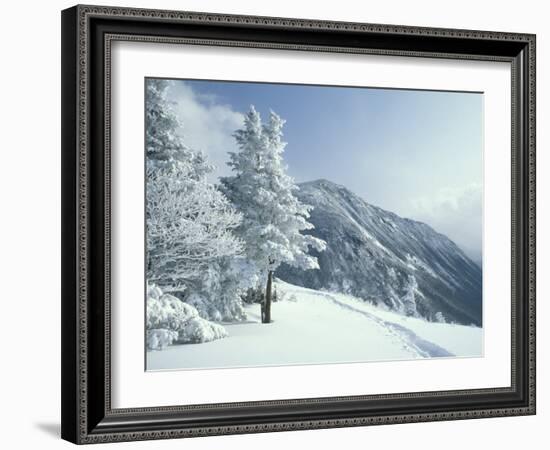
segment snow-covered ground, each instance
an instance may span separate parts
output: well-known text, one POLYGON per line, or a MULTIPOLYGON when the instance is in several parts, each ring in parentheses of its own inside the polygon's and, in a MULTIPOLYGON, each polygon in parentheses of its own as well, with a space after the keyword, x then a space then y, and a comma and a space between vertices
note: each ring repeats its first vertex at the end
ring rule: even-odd
POLYGON ((483 330, 477 327, 427 322, 423 320, 404 316, 388 311, 347 295, 316 291, 276 281, 277 293, 283 293, 284 299, 272 305, 272 324, 260 324, 259 304, 245 306, 249 321, 238 323, 224 324, 229 336, 225 338, 207 343, 175 345, 160 351, 147 351, 147 370, 211 368, 276 365, 358 362, 443 357, 482 357, 483 330))

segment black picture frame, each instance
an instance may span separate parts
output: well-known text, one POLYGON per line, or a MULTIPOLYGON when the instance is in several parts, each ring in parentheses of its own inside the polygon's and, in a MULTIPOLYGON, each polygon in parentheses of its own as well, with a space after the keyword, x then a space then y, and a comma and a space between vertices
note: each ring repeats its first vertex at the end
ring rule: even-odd
POLYGON ((524 34, 263 17, 242 16, 78 5, 62 12, 62 437, 77 444, 352 426, 535 414, 535 35, 524 34), (511 386, 484 389, 338 397, 128 409, 111 408, 110 301, 110 117, 110 44, 115 40, 138 40, 163 43, 192 42, 197 44, 287 49, 496 61, 509 61, 512 67, 512 193, 512 339, 511 343, 512 361, 511 386))

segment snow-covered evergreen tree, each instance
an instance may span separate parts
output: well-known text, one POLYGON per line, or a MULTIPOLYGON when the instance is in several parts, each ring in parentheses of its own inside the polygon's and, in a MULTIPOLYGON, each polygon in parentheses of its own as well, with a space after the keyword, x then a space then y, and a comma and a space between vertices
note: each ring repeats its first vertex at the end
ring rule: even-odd
POLYGON ((181 134, 182 126, 173 107, 173 103, 168 98, 168 91, 172 82, 168 80, 156 79, 146 79, 146 159, 148 168, 173 168, 177 166, 185 165, 185 176, 199 179, 211 172, 214 168, 208 163, 203 152, 190 150, 184 143, 181 134))
POLYGON ((408 316, 418 316, 416 304, 416 295, 420 294, 417 281, 415 275, 408 275, 405 287, 405 293, 401 299, 403 306, 403 312, 408 316))
POLYGON ((241 319, 243 315, 240 296, 234 289, 227 289, 219 284, 213 286, 211 280, 220 277, 227 279, 229 275, 223 268, 230 264, 225 260, 239 257, 243 250, 242 242, 232 232, 240 222, 241 216, 223 194, 207 181, 207 175, 213 168, 202 153, 189 149, 184 143, 181 133, 181 125, 168 98, 169 81, 150 79, 146 84, 147 211, 147 274, 149 282, 157 284, 166 292, 170 292, 187 302, 192 298, 206 305, 202 311, 205 318, 241 319))
POLYGON ((314 228, 307 220, 311 207, 300 202, 293 193, 298 189, 291 177, 287 174, 283 159, 283 154, 286 144, 282 141, 284 120, 272 111, 267 124, 262 124, 259 113, 252 106, 245 118, 244 128, 236 131, 235 136, 240 152, 230 152, 229 164, 235 175, 222 178, 220 188, 243 215, 243 220, 238 229, 238 235, 244 240, 246 256, 267 279, 265 300, 262 304, 262 321, 267 323, 271 321, 271 309, 273 273, 282 262, 303 269, 315 269, 319 267, 316 258, 308 254, 310 247, 322 251, 325 247, 324 241, 301 232, 314 228))

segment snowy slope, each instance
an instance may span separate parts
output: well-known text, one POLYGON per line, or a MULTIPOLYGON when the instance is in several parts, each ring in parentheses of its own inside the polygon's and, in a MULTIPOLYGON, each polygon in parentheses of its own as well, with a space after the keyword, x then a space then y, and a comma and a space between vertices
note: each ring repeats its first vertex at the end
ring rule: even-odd
POLYGON ((388 311, 347 295, 322 292, 300 287, 277 281, 276 288, 286 299, 273 304, 273 324, 261 324, 258 304, 247 306, 248 322, 223 324, 229 334, 226 338, 208 343, 175 345, 161 351, 147 352, 147 370, 278 365, 356 362, 463 356, 473 357, 482 355, 482 329, 476 327, 429 322, 388 311))
POLYGON ((278 277, 293 284, 316 289, 327 289, 334 292, 344 292, 376 304, 383 303, 391 309, 409 315, 435 320, 443 316, 447 321, 456 323, 482 325, 482 269, 468 258, 456 244, 424 223, 400 217, 393 213, 369 204, 346 188, 326 180, 317 180, 300 184, 296 194, 301 201, 314 207, 309 220, 315 227, 311 234, 326 241, 327 249, 320 253, 311 251, 319 259, 320 270, 301 271, 282 265, 276 273, 278 277))

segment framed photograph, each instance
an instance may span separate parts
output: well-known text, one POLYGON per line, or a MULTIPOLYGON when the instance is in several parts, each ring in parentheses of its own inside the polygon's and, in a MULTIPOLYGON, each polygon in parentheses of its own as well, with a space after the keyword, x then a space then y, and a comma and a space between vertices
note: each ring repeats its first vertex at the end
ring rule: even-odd
POLYGON ((535 414, 535 35, 523 34, 90 6, 78 6, 62 11, 62 437, 76 444, 535 414))

